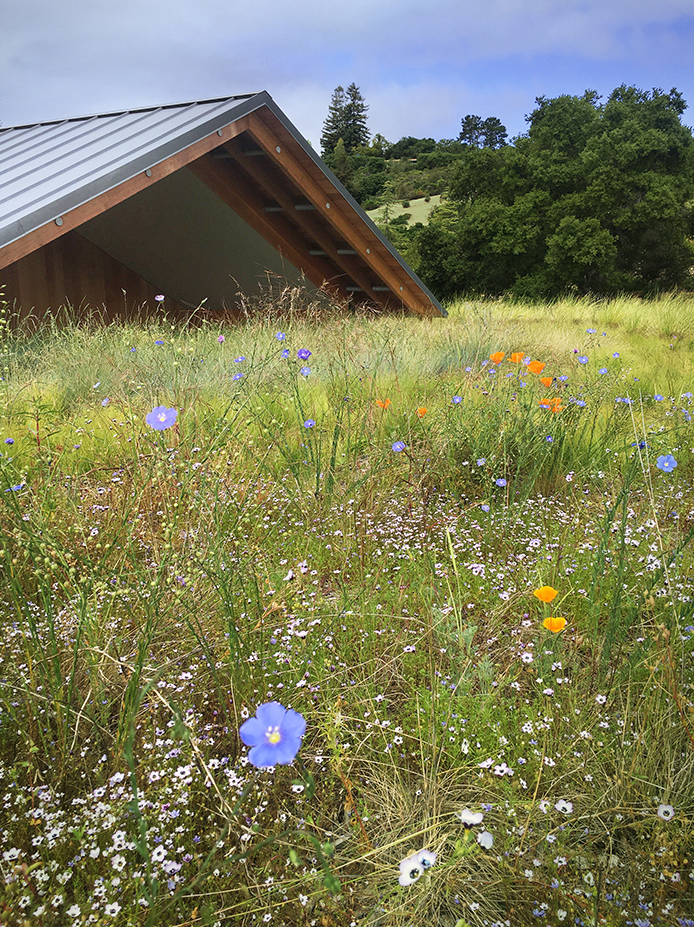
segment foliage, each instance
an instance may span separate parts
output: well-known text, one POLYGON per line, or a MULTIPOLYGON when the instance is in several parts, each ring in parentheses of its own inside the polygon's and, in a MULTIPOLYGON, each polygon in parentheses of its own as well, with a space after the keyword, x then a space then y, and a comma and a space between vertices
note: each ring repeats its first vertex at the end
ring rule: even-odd
POLYGON ((440 297, 460 292, 511 293, 536 297, 572 290, 579 293, 647 292, 691 285, 694 251, 691 242, 694 188, 694 137, 679 120, 686 105, 677 91, 648 93, 624 85, 614 91, 603 105, 592 90, 579 97, 538 98, 536 108, 528 117, 529 131, 512 145, 496 149, 469 147, 457 164, 449 193, 456 215, 445 214, 422 233, 420 275, 440 297))
POLYGON ((469 146, 496 149, 502 147, 506 144, 507 136, 506 128, 497 117, 489 117, 484 120, 479 116, 470 114, 461 119, 461 131, 459 135, 459 140, 469 146))

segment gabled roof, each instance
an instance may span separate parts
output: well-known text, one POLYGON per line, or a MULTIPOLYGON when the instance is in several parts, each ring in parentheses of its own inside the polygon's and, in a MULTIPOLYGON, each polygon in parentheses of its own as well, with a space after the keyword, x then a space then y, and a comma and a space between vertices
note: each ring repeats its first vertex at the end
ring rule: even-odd
POLYGON ((0 270, 71 230, 85 228, 100 215, 107 222, 109 211, 185 167, 315 285, 386 306, 401 305, 422 316, 445 314, 440 305, 265 91, 261 93, 131 110, 0 129, 0 270))

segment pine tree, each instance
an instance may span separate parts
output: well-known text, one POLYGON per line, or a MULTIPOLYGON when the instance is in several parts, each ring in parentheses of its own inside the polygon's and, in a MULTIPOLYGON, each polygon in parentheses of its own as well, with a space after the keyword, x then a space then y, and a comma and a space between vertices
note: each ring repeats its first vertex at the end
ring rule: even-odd
POLYGON ((343 137, 346 150, 350 152, 359 147, 369 145, 370 133, 366 124, 368 107, 357 85, 353 83, 347 88, 347 100, 345 108, 345 133, 343 137))
POLYGON ((323 156, 331 154, 334 150, 340 138, 344 139, 345 131, 345 119, 346 95, 343 86, 338 86, 333 92, 327 118, 324 122, 320 143, 323 156))
POLYGON ((327 117, 323 125, 323 130, 320 141, 323 157, 330 156, 334 152, 339 139, 343 140, 347 155, 359 147, 368 145, 370 134, 366 124, 366 116, 368 108, 357 86, 353 82, 346 91, 340 85, 335 89, 332 96, 327 117))

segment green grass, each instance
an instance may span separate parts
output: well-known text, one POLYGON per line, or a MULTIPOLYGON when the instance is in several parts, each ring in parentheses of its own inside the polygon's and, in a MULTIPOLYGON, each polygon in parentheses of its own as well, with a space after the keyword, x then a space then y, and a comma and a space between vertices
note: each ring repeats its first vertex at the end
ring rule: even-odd
MULTIPOLYGON (((416 198, 409 201, 410 205, 406 208, 399 202, 394 204, 391 208, 391 219, 395 219, 405 213, 409 213, 411 217, 408 221, 408 224, 413 225, 420 221, 423 224, 427 224, 429 216, 434 207, 440 204, 441 200, 441 196, 437 194, 430 197, 428 203, 425 197, 416 198)), ((367 211, 367 215, 375 222, 382 221, 384 206, 379 208, 367 211)))
POLYGON ((460 301, 447 320, 293 315, 226 328, 68 326, 27 336, 3 330, 0 393, 0 560, 5 574, 0 599, 0 779, 2 786, 0 920, 3 924, 369 925, 688 924, 693 909, 694 707, 692 700, 694 577, 690 540, 694 531, 691 300, 666 296, 657 302, 568 300, 548 306, 460 301), (308 727, 294 764, 261 771, 250 765, 238 729, 260 704, 275 700, 303 714, 308 727), (426 847, 437 859, 412 885, 399 885, 400 861, 426 847), (159 432, 147 426, 146 415, 159 405, 178 410, 175 425, 159 432), (515 351, 546 364, 540 375, 508 359, 515 351), (468 831, 456 815, 466 808, 485 817, 468 831), (551 615, 566 618, 566 628, 553 634, 542 622, 551 615), (545 584, 559 593, 550 605, 532 593, 545 584), (678 462, 671 473, 657 463, 668 454, 678 462))

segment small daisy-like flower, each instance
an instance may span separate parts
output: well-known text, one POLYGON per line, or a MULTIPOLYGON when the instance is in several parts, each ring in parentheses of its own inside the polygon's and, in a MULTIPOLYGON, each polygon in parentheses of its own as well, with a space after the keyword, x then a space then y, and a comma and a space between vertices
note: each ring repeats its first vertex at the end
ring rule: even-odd
POLYGON ((457 817, 466 829, 469 829, 480 824, 483 820, 484 816, 482 812, 473 813, 468 809, 466 808, 455 813, 457 817))
POLYGON ((666 821, 670 821, 674 816, 675 812, 673 806, 668 804, 660 804, 657 810, 657 814, 662 820, 666 821))

